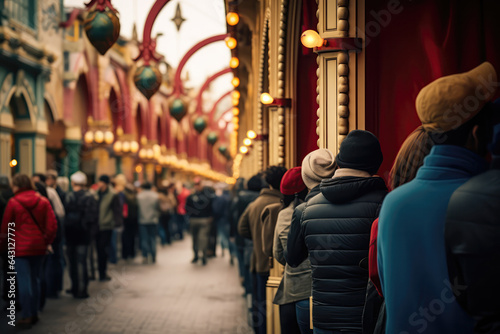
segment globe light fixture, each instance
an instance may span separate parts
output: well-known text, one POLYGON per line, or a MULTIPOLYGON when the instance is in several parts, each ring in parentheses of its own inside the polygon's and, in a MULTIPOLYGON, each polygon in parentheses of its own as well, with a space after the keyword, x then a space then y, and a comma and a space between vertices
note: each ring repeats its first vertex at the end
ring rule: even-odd
POLYGON ((137 141, 134 141, 130 142, 130 151, 133 153, 137 153, 139 149, 139 145, 137 141))
POLYGON ((239 149, 240 153, 245 154, 247 154, 249 150, 247 146, 241 146, 239 149))
POLYGON ((301 38, 301 42, 305 47, 310 48, 319 47, 323 46, 325 42, 323 38, 321 38, 317 32, 313 30, 307 30, 302 33, 301 38))
POLYGON ((255 139, 257 136, 256 132, 252 130, 249 130, 247 133, 247 137, 250 139, 255 139))
POLYGON ((154 156, 154 152, 152 148, 148 148, 150 149, 147 149, 146 153, 146 157, 149 159, 152 159, 154 156))
POLYGON ((97 144, 99 144, 103 143, 104 139, 104 134, 101 130, 97 130, 94 135, 94 139, 97 144))
POLYGON ((239 86, 240 82, 239 78, 238 77, 234 77, 231 82, 231 83, 235 88, 239 86))
MULTIPOLYGON (((121 149, 124 153, 126 153, 130 152, 131 148, 131 143, 128 141, 124 141, 126 142, 123 142, 121 149)), ((115 144, 116 146, 116 143, 115 144)))
POLYGON ((117 153, 123 152, 122 151, 122 149, 124 153, 125 151, 123 149, 123 143, 119 140, 115 142, 113 146, 113 150, 117 153))
POLYGON ((229 64, 230 68, 236 69, 239 65, 239 59, 236 57, 232 57, 230 60, 229 64))
POLYGON ((246 138, 243 140, 243 144, 246 146, 250 146, 252 144, 252 140, 250 138, 246 138))
POLYGON ((236 48, 237 44, 237 40, 233 37, 226 37, 225 40, 226 45, 229 49, 233 50, 232 49, 236 48))
POLYGON ((140 148, 139 154, 139 158, 144 159, 147 157, 147 150, 143 148, 141 150, 140 148))
POLYGON ((12 168, 17 166, 18 164, 17 160, 16 159, 12 159, 9 164, 10 167, 12 168))
POLYGON ((91 131, 87 131, 84 136, 84 140, 86 144, 91 144, 93 142, 94 138, 94 133, 91 131))
POLYGON ((111 145, 113 143, 114 139, 114 134, 110 131, 109 130, 104 133, 104 142, 109 145, 111 145))
POLYGON ((235 26, 239 21, 239 15, 237 13, 233 12, 229 12, 226 16, 226 20, 229 26, 235 26))

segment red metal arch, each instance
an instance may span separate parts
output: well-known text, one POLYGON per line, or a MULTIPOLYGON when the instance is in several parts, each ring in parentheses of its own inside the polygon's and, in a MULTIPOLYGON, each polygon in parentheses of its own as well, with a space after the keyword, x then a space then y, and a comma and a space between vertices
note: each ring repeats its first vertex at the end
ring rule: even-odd
POLYGON ((182 83, 181 77, 181 73, 185 65, 191 56, 203 47, 215 42, 221 41, 230 35, 228 34, 222 34, 220 35, 213 36, 201 41, 193 46, 184 56, 181 60, 176 70, 174 81, 174 89, 173 94, 177 97, 184 94, 184 89, 182 83))
POLYGON ((227 68, 225 69, 220 71, 208 78, 205 82, 200 89, 196 98, 196 104, 197 102, 195 114, 196 113, 202 114, 202 96, 204 91, 208 88, 212 81, 225 74, 233 72, 231 68, 227 68))

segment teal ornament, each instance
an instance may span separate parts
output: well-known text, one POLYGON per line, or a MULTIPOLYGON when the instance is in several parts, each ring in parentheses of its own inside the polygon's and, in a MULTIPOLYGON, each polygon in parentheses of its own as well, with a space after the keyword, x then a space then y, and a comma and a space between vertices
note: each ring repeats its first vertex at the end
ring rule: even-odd
POLYGON ((173 100, 171 104, 170 105, 170 112, 171 116, 175 118, 179 123, 186 114, 187 112, 187 108, 185 103, 182 99, 178 98, 174 100, 173 100))
POLYGON ((113 45, 119 37, 120 33, 120 23, 119 19, 114 11, 108 9, 102 12, 98 10, 90 11, 83 22, 83 26, 89 41, 98 51, 103 56, 113 45))
POLYGON ((162 77, 160 71, 155 67, 149 65, 144 66, 140 66, 136 71, 134 77, 134 82, 139 91, 149 100, 159 89, 162 81, 162 77))
POLYGON ((211 145, 213 146, 218 140, 218 135, 214 132, 210 132, 207 136, 207 142, 211 145))
POLYGON ((227 147, 225 146, 219 146, 219 148, 218 149, 221 154, 225 156, 227 152, 227 147))
POLYGON ((197 117, 199 118, 196 118, 193 124, 194 129, 199 133, 197 134, 201 134, 204 130, 206 128, 207 124, 206 120, 202 117, 197 117))

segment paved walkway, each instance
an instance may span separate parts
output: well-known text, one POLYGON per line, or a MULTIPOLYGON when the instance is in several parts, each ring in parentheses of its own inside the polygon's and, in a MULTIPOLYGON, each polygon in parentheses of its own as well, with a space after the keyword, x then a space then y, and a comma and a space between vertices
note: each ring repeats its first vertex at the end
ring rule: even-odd
MULTIPOLYGON (((71 333, 83 333, 88 334, 139 333, 143 334, 164 333, 189 334, 194 333, 240 334, 253 333, 247 323, 245 300, 242 296, 243 289, 238 282, 237 265, 230 267, 228 257, 219 257, 209 260, 207 266, 196 265, 189 263, 192 257, 191 240, 189 238, 159 249, 156 265, 141 265, 141 258, 137 257, 134 263, 127 265, 121 261, 118 265, 110 267, 109 274, 114 280, 105 283, 91 282, 89 291, 91 298, 84 300, 76 300, 66 294, 56 300, 48 300, 45 309, 40 315, 40 322, 30 330, 22 331, 27 334, 36 333, 56 334, 71 333)), ((0 332, 4 333, 6 319, 5 314, 1 313, 0 332)), ((65 285, 69 285, 68 278, 65 285)))

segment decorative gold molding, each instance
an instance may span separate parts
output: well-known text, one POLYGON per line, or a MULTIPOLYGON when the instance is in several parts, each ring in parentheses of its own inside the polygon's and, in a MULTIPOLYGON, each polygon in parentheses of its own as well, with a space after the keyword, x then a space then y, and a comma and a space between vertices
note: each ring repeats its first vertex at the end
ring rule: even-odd
MULTIPOLYGON (((260 101, 260 96, 263 92, 263 81, 265 57, 267 56, 269 59, 269 55, 265 55, 266 44, 268 43, 269 22, 271 14, 270 8, 267 8, 265 15, 261 39, 261 46, 259 64, 259 70, 258 93, 256 97, 257 103, 257 130, 259 135, 263 133, 263 116, 264 109, 260 101)), ((260 140, 257 146, 258 156, 258 171, 263 170, 264 164, 264 142, 260 140)))
MULTIPOLYGON (((282 0, 280 10, 279 40, 278 43, 278 85, 277 98, 284 98, 286 71, 286 47, 287 25, 288 4, 288 0, 282 0)), ((285 163, 285 125, 286 121, 285 116, 285 108, 281 107, 277 109, 278 115, 278 162, 282 167, 285 163)))

